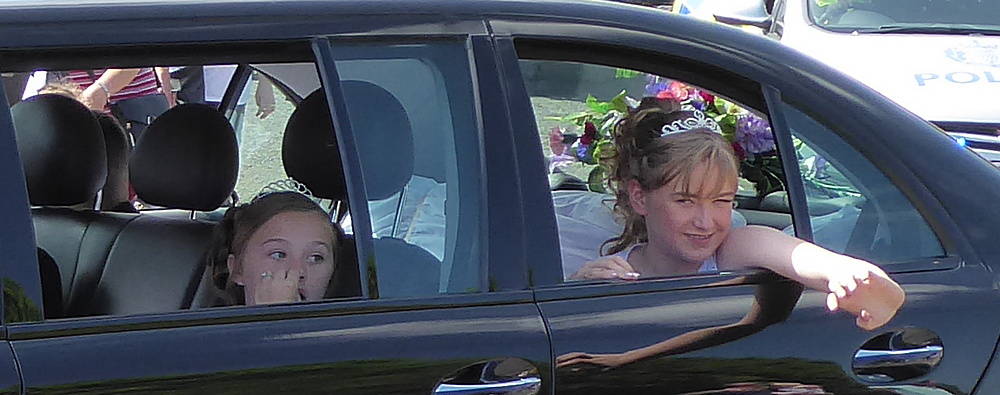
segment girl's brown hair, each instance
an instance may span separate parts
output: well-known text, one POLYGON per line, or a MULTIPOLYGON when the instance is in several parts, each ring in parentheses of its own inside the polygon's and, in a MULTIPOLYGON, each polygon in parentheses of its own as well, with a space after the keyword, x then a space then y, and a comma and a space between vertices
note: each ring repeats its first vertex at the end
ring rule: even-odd
MULTIPOLYGON (((695 113, 657 104, 644 100, 641 106, 618 124, 614 134, 614 152, 602 159, 609 170, 608 185, 617 198, 613 209, 624 225, 622 234, 606 241, 602 246, 606 254, 613 254, 624 250, 634 244, 648 241, 645 218, 637 213, 632 206, 628 192, 627 183, 631 180, 636 180, 643 190, 650 191, 676 181, 687 193, 691 192, 690 178, 696 167, 706 164, 720 175, 738 174, 739 165, 731 145, 722 135, 707 128, 697 128, 682 132, 661 136, 663 127, 679 120, 693 117, 695 113)), ((720 190, 726 186, 727 177, 722 176, 712 185, 720 190)))
MULTIPOLYGON (((245 304, 243 288, 231 280, 227 264, 228 255, 232 254, 239 258, 251 236, 270 219, 279 214, 287 212, 311 212, 328 218, 327 213, 315 202, 306 196, 296 192, 274 192, 254 198, 251 202, 238 206, 229 208, 214 230, 211 246, 207 254, 207 260, 212 272, 213 282, 217 288, 225 292, 225 305, 245 304)), ((343 236, 340 227, 334 223, 328 221, 333 231, 332 249, 336 251, 340 240, 343 236)))

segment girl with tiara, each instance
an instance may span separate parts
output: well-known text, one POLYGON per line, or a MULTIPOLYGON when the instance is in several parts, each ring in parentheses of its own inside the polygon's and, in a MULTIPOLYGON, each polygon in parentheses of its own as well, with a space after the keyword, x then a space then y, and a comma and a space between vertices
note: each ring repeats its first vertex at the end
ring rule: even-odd
POLYGON ((334 260, 341 231, 320 206, 306 195, 292 191, 279 191, 261 194, 248 203, 228 209, 224 217, 216 227, 208 257, 215 284, 223 294, 215 304, 228 305, 256 305, 321 300, 327 291, 335 266, 334 260))
POLYGON ((615 212, 625 225, 621 234, 607 241, 601 249, 608 254, 582 266, 570 279, 631 279, 744 269, 754 267, 767 269, 817 290, 828 292, 827 305, 831 311, 840 309, 855 315, 858 327, 870 330, 882 326, 892 318, 905 300, 904 290, 878 267, 868 262, 832 252, 813 244, 787 235, 775 229, 759 226, 732 228, 731 219, 737 189, 739 164, 731 145, 721 134, 717 123, 699 111, 678 110, 670 111, 660 107, 643 105, 619 123, 614 138, 616 153, 609 159, 610 171, 609 184, 616 197, 615 212))

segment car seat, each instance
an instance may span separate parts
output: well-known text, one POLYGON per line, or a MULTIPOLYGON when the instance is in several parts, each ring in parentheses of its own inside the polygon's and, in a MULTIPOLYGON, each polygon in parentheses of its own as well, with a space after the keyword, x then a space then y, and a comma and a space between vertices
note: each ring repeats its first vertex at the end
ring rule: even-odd
POLYGON ((226 117, 210 106, 199 104, 181 104, 165 112, 150 124, 130 158, 129 171, 132 184, 139 198, 164 210, 146 210, 127 225, 114 244, 99 283, 87 307, 86 314, 128 314, 179 310, 190 307, 205 270, 204 256, 214 228, 214 222, 194 218, 195 211, 210 211, 219 208, 231 193, 236 182, 238 167, 237 145, 233 129, 226 117))
MULTIPOLYGON (((371 83, 359 81, 342 81, 342 89, 347 100, 347 110, 361 159, 362 177, 369 201, 381 200, 400 192, 408 183, 413 174, 413 138, 407 114, 399 100, 386 90, 371 83)), ((347 196, 340 154, 324 91, 318 89, 304 99, 290 118, 285 132, 282 157, 287 174, 308 187, 318 197, 335 200, 346 200, 347 196)), ((379 235, 373 237, 377 294, 381 297, 425 296, 438 293, 441 262, 425 249, 395 237, 379 235)), ((355 259, 337 265, 332 286, 353 290, 351 284, 359 284, 355 259)))
POLYGON ((107 178, 101 191, 100 210, 105 211, 136 212, 129 198, 128 158, 132 148, 132 144, 126 132, 115 118, 109 114, 93 111, 103 133, 107 157, 107 178))
MULTIPOLYGON (((73 315, 73 308, 89 298, 103 269, 112 244, 117 236, 134 215, 105 213, 93 210, 92 200, 105 183, 107 171, 107 158, 105 144, 100 126, 91 111, 74 99, 54 94, 44 94, 31 97, 11 107, 18 149, 26 180, 34 225, 36 244, 55 265, 58 276, 51 276, 51 267, 44 270, 42 287, 44 295, 59 295, 66 314, 73 315)), ((48 318, 60 316, 58 312, 44 311, 48 318)))

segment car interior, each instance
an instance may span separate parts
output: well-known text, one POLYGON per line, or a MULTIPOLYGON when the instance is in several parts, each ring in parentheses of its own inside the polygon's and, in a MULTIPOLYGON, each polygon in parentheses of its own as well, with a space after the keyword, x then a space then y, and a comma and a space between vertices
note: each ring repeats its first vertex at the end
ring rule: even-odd
MULTIPOLYGON (((415 45, 381 47, 374 57, 361 45, 342 47, 335 62, 360 164, 368 205, 350 206, 345 165, 330 111, 317 68, 307 48, 278 49, 252 59, 240 54, 247 48, 220 49, 215 56, 165 55, 165 60, 150 60, 135 48, 119 54, 93 57, 71 51, 64 54, 22 54, 26 60, 7 65, 5 72, 56 71, 109 67, 233 65, 235 70, 219 106, 181 105, 170 109, 152 121, 139 142, 108 124, 74 99, 57 94, 27 95, 11 108, 35 226, 46 318, 141 314, 220 306, 222 300, 203 259, 215 226, 228 207, 248 201, 270 185, 292 179, 309 191, 345 231, 327 298, 360 298, 363 291, 352 212, 366 207, 378 269, 368 271, 368 297, 414 297, 480 291, 487 287, 479 248, 481 160, 477 149, 479 135, 455 132, 476 126, 471 89, 463 97, 450 76, 471 74, 461 62, 447 62, 448 53, 415 45), (280 112, 257 121, 239 97, 259 83, 273 85, 280 112), (243 129, 233 119, 245 110, 245 122, 257 124, 243 129)), ((621 231, 612 214, 612 195, 589 190, 584 171, 549 174, 561 246, 564 274, 599 256, 598 246, 621 231)), ((809 212, 815 229, 817 218, 832 218, 831 236, 843 244, 862 237, 865 250, 876 250, 877 226, 859 218, 868 201, 857 190, 838 195, 809 197, 809 212)), ((763 225, 794 233, 787 195, 782 189, 762 197, 748 189, 738 193, 733 225, 763 225)), ((741 86, 732 92, 732 102, 759 116, 763 107, 750 85, 741 86)), ((798 153, 803 169, 812 169, 819 159, 843 154, 810 151, 810 141, 798 153)), ((535 106, 541 146, 547 146, 548 119, 563 115, 535 106)), ((532 94, 533 105, 539 100, 584 101, 563 95, 532 94)), ((679 72, 693 86, 714 86, 710 79, 679 72)), ((825 190, 849 184, 834 168, 825 190)))
MULTIPOLYGON (((181 104, 154 118, 139 139, 102 125, 83 104, 62 94, 25 95, 11 108, 28 189, 42 274, 46 318, 141 314, 220 306, 222 300, 204 257, 216 224, 228 208, 250 200, 261 192, 293 180, 317 200, 344 231, 326 298, 360 298, 362 290, 348 189, 336 131, 310 46, 264 43, 157 48, 155 59, 141 47, 89 54, 84 50, 18 53, 2 67, 27 78, 31 72, 45 71, 54 76, 69 70, 148 67, 195 67, 226 64, 235 69, 217 108, 200 104, 181 104), (253 117, 254 92, 261 82, 273 86, 278 109, 264 120, 253 117), (244 126, 235 121, 242 111, 244 126)), ((350 42, 336 48, 336 66, 364 182, 377 270, 367 270, 369 298, 415 297, 480 291, 487 285, 480 267, 480 150, 461 148, 478 146, 478 134, 455 133, 475 126, 471 85, 445 75, 470 75, 467 64, 453 61, 453 52, 467 53, 463 41, 423 44, 377 45, 350 42)), ((176 92, 180 81, 171 81, 176 92)))
MULTIPOLYGON (((332 221, 351 221, 346 209, 347 189, 327 102, 313 63, 241 64, 219 109, 203 105, 182 105, 169 109, 150 124, 134 148, 124 136, 110 132, 82 104, 69 97, 49 93, 26 98, 12 107, 31 205, 42 274, 46 318, 136 314, 215 306, 220 301, 203 258, 215 224, 229 206, 240 203, 235 193, 240 154, 232 125, 227 117, 250 74, 269 80, 294 108, 279 135, 281 172, 300 182, 331 211, 332 221), (141 204, 130 204, 127 191, 131 188, 141 204)), ((409 183, 417 163, 425 175, 445 171, 443 162, 434 155, 417 162, 408 113, 394 94, 369 81, 343 80, 342 87, 347 96, 357 98, 347 110, 358 118, 353 127, 374 131, 362 134, 359 143, 367 154, 381 156, 391 161, 365 183, 370 200, 383 200, 399 194, 409 183), (363 113, 378 110, 378 117, 363 113)), ((384 296, 422 295, 439 289, 441 260, 429 252, 390 234, 374 240, 383 262, 407 262, 407 270, 383 269, 379 280, 384 296), (413 278, 416 272, 426 278, 413 278)), ((362 296, 353 237, 349 232, 339 244, 335 274, 327 298, 348 298, 362 296)))

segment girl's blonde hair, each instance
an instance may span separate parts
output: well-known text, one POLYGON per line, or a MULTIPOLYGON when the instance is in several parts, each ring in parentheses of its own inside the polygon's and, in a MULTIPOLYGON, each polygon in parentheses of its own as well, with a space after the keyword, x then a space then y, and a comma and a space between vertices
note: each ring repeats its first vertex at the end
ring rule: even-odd
POLYGON ((720 191, 728 185, 730 175, 738 175, 739 164, 731 145, 722 135, 707 128, 698 128, 661 136, 663 127, 679 120, 693 117, 694 112, 678 110, 668 111, 659 106, 641 107, 619 123, 614 134, 615 152, 604 158, 609 171, 608 185, 617 198, 613 209, 625 226, 622 234, 606 241, 601 248, 607 254, 617 253, 635 244, 648 241, 645 218, 634 210, 628 192, 627 183, 631 180, 636 180, 643 190, 650 191, 676 181, 686 193, 704 191, 691 191, 691 175, 697 167, 707 165, 707 169, 714 169, 719 178, 701 187, 711 186, 720 191))

